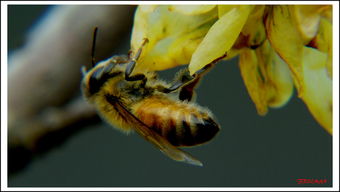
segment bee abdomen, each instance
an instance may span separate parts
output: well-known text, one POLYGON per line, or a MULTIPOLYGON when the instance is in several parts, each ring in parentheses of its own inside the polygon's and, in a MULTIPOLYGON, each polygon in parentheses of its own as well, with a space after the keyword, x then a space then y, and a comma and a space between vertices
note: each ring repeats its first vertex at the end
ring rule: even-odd
POLYGON ((144 100, 138 107, 135 111, 136 116, 148 126, 153 130, 165 138, 172 144, 176 146, 192 146, 201 144, 206 142, 212 139, 220 129, 218 124, 214 121, 209 113, 204 109, 194 106, 189 105, 184 103, 179 103, 171 100, 165 99, 160 99, 152 97, 144 100))
POLYGON ((169 142, 176 146, 192 146, 201 144, 206 142, 210 140, 216 135, 219 130, 220 129, 218 125, 212 118, 208 116, 200 118, 197 115, 193 114, 189 114, 190 116, 184 120, 183 120, 179 123, 177 125, 174 129, 169 129, 169 132, 165 135, 169 142))

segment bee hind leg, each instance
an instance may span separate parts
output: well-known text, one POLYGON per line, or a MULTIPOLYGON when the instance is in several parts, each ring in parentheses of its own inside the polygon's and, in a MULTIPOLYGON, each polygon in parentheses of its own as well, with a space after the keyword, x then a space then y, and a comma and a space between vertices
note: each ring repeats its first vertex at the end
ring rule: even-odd
POLYGON ((173 92, 179 89, 179 99, 183 101, 191 101, 195 92, 194 91, 194 90, 197 86, 200 80, 215 64, 216 63, 221 60, 227 56, 226 54, 225 54, 220 57, 214 60, 201 69, 196 72, 191 76, 187 68, 179 72, 174 81, 169 88, 167 88, 163 86, 159 86, 158 85, 157 90, 161 92, 168 93, 173 92))
POLYGON ((195 92, 194 91, 195 88, 198 84, 201 78, 201 76, 196 74, 195 73, 192 77, 189 73, 188 69, 187 68, 185 69, 180 71, 176 76, 174 82, 169 88, 171 90, 178 90, 179 88, 179 99, 182 101, 191 101, 195 92))
POLYGON ((197 86, 201 78, 199 77, 195 78, 193 80, 186 84, 181 87, 179 94, 179 99, 183 101, 191 101, 195 92, 194 90, 197 86))
POLYGON ((191 101, 194 94, 194 89, 198 83, 201 77, 194 74, 193 76, 190 75, 188 70, 184 68, 184 70, 179 71, 174 79, 173 83, 168 87, 167 87, 162 84, 156 86, 156 90, 163 93, 168 93, 175 92, 179 90, 179 99, 183 101, 188 100, 186 101, 191 101))
POLYGON ((202 76, 213 66, 209 64, 206 68, 202 69, 202 72, 196 73, 192 76, 190 76, 188 70, 187 71, 186 69, 187 73, 183 74, 180 78, 181 83, 175 83, 174 86, 180 88, 179 93, 179 99, 182 101, 191 101, 195 93, 195 89, 198 85, 202 77, 202 76))
POLYGON ((195 92, 194 91, 194 90, 197 86, 200 80, 206 73, 210 71, 213 66, 219 61, 226 57, 228 55, 226 54, 225 54, 220 57, 214 60, 210 63, 208 64, 204 67, 193 74, 192 79, 188 78, 189 72, 190 71, 186 70, 187 72, 182 75, 181 79, 185 79, 181 81, 184 83, 180 86, 178 87, 181 87, 179 94, 179 99, 183 101, 188 100, 186 101, 191 101, 195 92), (186 84, 185 81, 188 81, 186 84))
POLYGON ((156 86, 156 90, 163 93, 168 93, 175 92, 179 90, 179 99, 183 101, 188 100, 186 101, 191 101, 194 94, 194 89, 198 83, 200 79, 200 77, 191 76, 186 68, 183 70, 182 70, 178 73, 177 74, 174 81, 173 82, 169 87, 167 87, 162 84, 156 86))

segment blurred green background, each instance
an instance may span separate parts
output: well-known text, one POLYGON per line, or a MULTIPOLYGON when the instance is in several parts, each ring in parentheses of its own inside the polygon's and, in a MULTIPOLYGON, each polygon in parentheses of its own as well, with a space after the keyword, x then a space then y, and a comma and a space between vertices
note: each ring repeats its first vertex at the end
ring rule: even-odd
MULTIPOLYGON (((222 129, 218 135, 208 144, 197 147, 184 149, 203 162, 204 167, 197 167, 173 161, 162 154, 138 135, 134 134, 127 136, 113 129, 104 122, 87 128, 75 134, 60 145, 37 157, 21 171, 9 177, 8 182, 9 187, 19 186, 24 187, 139 187, 241 187, 270 186, 275 187, 298 186, 332 186, 332 138, 313 118, 305 105, 295 94, 287 105, 279 109, 271 109, 267 115, 262 117, 257 114, 255 107, 248 94, 241 77, 236 58, 227 62, 220 62, 202 81, 197 91, 197 103, 210 109, 216 117, 222 129), (327 184, 301 185, 297 184, 296 179, 327 179, 327 184)), ((8 42, 9 52, 25 44, 25 36, 29 29, 42 18, 51 7, 47 6, 13 5, 8 8, 8 42)), ((126 34, 127 41, 121 45, 120 53, 127 53, 130 34, 126 34)), ((178 68, 160 72, 164 78, 172 77, 178 68)))

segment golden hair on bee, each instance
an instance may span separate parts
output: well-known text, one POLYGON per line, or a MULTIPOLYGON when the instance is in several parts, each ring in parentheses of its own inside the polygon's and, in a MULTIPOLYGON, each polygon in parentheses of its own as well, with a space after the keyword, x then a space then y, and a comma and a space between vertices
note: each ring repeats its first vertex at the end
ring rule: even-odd
MULTIPOLYGON (((143 48, 149 40, 145 39, 142 44, 135 54, 124 55, 120 56, 114 56, 95 65, 93 60, 93 65, 91 69, 87 70, 83 67, 82 91, 85 98, 95 106, 100 116, 114 127, 124 132, 135 131, 148 141, 153 144, 169 157, 177 161, 185 162, 190 164, 202 166, 201 162, 177 147, 194 146, 199 145, 210 141, 220 129, 219 125, 216 123, 211 112, 207 109, 196 104, 191 101, 194 93, 194 89, 203 75, 217 60, 208 65, 200 71, 191 76, 187 69, 183 70, 178 74, 173 82, 169 84, 159 80, 155 72, 139 73, 132 73, 135 67, 141 54, 143 48)), ((94 49, 92 49, 92 58, 94 55, 94 49)))

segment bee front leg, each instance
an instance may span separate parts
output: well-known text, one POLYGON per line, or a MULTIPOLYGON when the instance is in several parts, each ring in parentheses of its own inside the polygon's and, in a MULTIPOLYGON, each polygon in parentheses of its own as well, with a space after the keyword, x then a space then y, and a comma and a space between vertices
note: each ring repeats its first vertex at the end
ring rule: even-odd
POLYGON ((125 72, 125 80, 130 81, 136 81, 141 80, 146 81, 146 78, 144 74, 136 74, 132 76, 131 75, 132 72, 136 64, 136 62, 134 61, 130 61, 127 65, 125 72))
POLYGON ((111 62, 115 64, 124 64, 129 62, 130 61, 128 56, 124 55, 116 55, 111 58, 111 62))
POLYGON ((142 85, 145 85, 147 80, 144 74, 136 74, 132 76, 131 77, 132 72, 134 69, 136 65, 136 62, 139 58, 142 52, 142 50, 145 45, 148 41, 147 37, 146 39, 145 37, 141 46, 138 50, 134 57, 132 59, 131 56, 131 52, 129 52, 129 57, 130 61, 127 65, 125 72, 125 80, 130 81, 136 81, 141 80, 143 81, 142 85))
POLYGON ((128 81, 142 81, 141 85, 139 86, 144 87, 145 87, 147 80, 147 79, 144 74, 136 74, 132 76, 131 75, 132 72, 135 66, 136 62, 134 61, 130 61, 127 65, 125 72, 125 80, 128 81))

